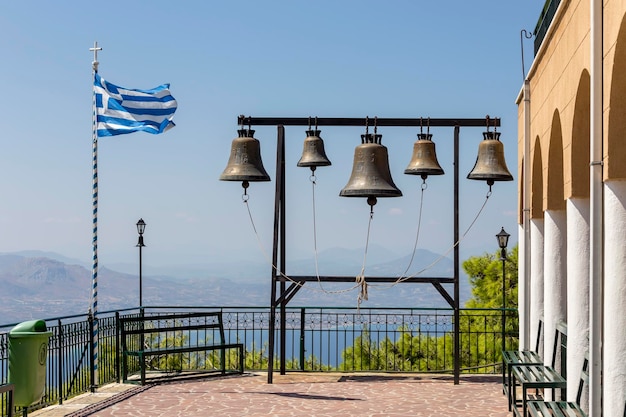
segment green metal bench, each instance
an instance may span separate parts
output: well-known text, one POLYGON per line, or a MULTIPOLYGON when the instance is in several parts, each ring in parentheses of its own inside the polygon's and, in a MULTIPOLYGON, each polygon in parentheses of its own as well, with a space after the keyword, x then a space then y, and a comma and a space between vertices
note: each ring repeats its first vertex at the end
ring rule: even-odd
MULTIPOLYGON (((6 417, 13 417, 14 407, 14 392, 15 388, 14 384, 5 384, 0 386, 0 396, 6 393, 7 397, 7 401, 6 408, 7 412, 6 417)), ((0 415, 5 415, 3 410, 0 406, 0 415)), ((0 399, 0 404, 2 404, 1 397, 0 399)))
POLYGON ((129 382, 127 361, 129 357, 135 357, 139 359, 140 377, 141 384, 145 386, 146 378, 146 359, 152 357, 160 357, 200 352, 219 351, 219 366, 217 370, 223 375, 230 373, 242 374, 244 370, 244 349, 242 343, 226 343, 222 316, 221 312, 200 312, 196 313, 153 315, 143 315, 120 318, 122 361, 122 378, 124 382, 129 382), (232 370, 227 369, 226 352, 234 348, 237 353, 237 369, 232 370), (148 340, 166 342, 161 346, 149 346, 148 340), (206 340, 209 335, 216 335, 218 340, 206 340), (132 338, 139 339, 139 343, 133 342, 132 338))
POLYGON ((588 371, 589 362, 588 355, 586 355, 583 364, 583 368, 581 374, 581 378, 578 389, 576 400, 576 402, 560 401, 529 401, 527 405, 529 416, 534 417, 542 417, 546 416, 553 417, 587 417, 587 414, 581 409, 580 405, 583 389, 585 384, 588 384, 589 378, 589 369, 588 371))
POLYGON ((555 369, 558 346, 560 345, 561 363, 561 371, 565 374, 566 370, 566 356, 567 336, 566 325, 563 323, 557 323, 555 335, 555 346, 553 353, 551 366, 539 365, 520 365, 512 367, 511 380, 509 391, 511 394, 509 406, 518 417, 527 417, 527 407, 529 400, 529 390, 535 390, 535 396, 539 397, 541 389, 542 392, 541 397, 543 397, 543 391, 550 388, 554 397, 556 389, 561 389, 561 400, 565 400, 566 382, 566 375, 562 375, 555 369), (518 385, 521 389, 522 398, 518 401, 517 396, 517 389, 518 385), (520 404, 522 409, 521 414, 519 408, 520 404))
POLYGON ((539 320, 536 343, 534 351, 524 350, 504 351, 502 355, 503 359, 502 373, 503 387, 504 394, 509 398, 509 404, 511 400, 511 395, 509 387, 510 386, 512 367, 520 365, 538 365, 543 364, 543 360, 539 352, 543 324, 542 320, 539 320))

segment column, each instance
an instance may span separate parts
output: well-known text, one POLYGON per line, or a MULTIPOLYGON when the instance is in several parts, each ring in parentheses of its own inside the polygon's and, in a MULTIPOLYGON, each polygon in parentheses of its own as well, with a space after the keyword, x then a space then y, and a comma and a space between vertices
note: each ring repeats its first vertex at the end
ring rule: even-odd
POLYGON ((626 244, 626 181, 606 181, 604 187, 604 312, 603 387, 603 416, 608 417, 623 417, 626 404, 626 244))
POLYGON ((518 237, 519 235, 518 244, 519 249, 518 252, 518 312, 519 342, 520 350, 523 350, 523 346, 528 346, 530 350, 535 348, 534 340, 526 341, 523 329, 529 324, 525 322, 525 313, 524 309, 525 303, 525 297, 530 298, 530 294, 525 294, 524 289, 525 287, 526 271, 524 259, 526 250, 524 229, 523 225, 518 225, 518 237))
MULTIPOLYGON (((531 348, 534 349, 537 338, 539 320, 544 320, 544 224, 544 219, 531 219, 531 285, 530 298, 531 296, 530 336, 532 340, 530 344, 531 348)), ((543 345, 539 345, 539 353, 543 354, 544 349, 543 345)), ((542 334, 545 333, 542 329, 542 334)))
MULTIPOLYGON (((566 255, 566 210, 546 210, 544 216, 544 329, 545 350, 544 357, 544 363, 551 365, 554 349, 554 340, 556 329, 556 324, 560 321, 566 322, 567 306, 566 255)), ((557 351, 556 369, 560 371, 559 361, 560 357, 557 351)))
MULTIPOLYGON (((590 251, 589 240, 590 226, 589 222, 590 202, 588 198, 572 198, 567 201, 567 327, 568 331, 567 350, 567 401, 576 401, 576 399, 584 358, 589 348, 588 340, 589 330, 589 285, 590 251)), ((585 394, 581 400, 581 404, 585 410, 588 406, 588 398, 585 394)), ((584 392, 588 393, 587 386, 584 392)))

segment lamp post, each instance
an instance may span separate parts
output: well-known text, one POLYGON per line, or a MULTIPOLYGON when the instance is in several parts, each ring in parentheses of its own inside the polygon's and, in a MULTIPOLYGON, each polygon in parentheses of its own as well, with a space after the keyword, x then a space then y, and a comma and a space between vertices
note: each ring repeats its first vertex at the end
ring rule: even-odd
POLYGON ((505 269, 506 257, 507 253, 506 250, 508 242, 510 236, 502 227, 501 231, 496 235, 500 249, 501 249, 500 258, 502 262, 502 354, 506 349, 505 334, 506 314, 505 316, 506 300, 505 269))
POLYGON ((139 305, 140 309, 143 306, 142 301, 142 248, 144 247, 143 234, 145 230, 146 224, 141 217, 137 223, 136 222, 137 231, 139 235, 138 240, 137 247, 139 247, 139 305))

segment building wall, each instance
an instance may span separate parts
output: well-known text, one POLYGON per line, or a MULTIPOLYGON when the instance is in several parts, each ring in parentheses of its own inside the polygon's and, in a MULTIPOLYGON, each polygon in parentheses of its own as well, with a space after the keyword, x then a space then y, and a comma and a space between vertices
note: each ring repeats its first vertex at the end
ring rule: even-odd
MULTIPOLYGON (((550 217, 551 223, 545 230, 545 240, 533 239, 523 249, 530 251, 530 263, 523 269, 530 272, 530 306, 546 311, 543 319, 552 327, 552 321, 565 317, 568 327, 568 384, 568 400, 576 400, 581 365, 588 349, 590 281, 589 255, 590 155, 591 73, 591 0, 562 0, 560 5, 527 76, 530 87, 530 154, 524 155, 525 132, 523 90, 518 100, 518 178, 524 178, 523 165, 524 158, 530 158, 530 171, 519 187, 519 220, 523 231, 523 192, 527 182, 530 193, 530 227, 550 217), (540 287, 545 289, 541 307, 533 297, 540 287), (541 269, 533 263, 540 262, 540 254, 544 261, 542 276, 537 275, 541 269), (545 317, 552 311, 558 311, 558 317, 545 317)), ((624 243, 626 222, 626 0, 605 0, 603 4, 602 91, 603 156, 602 161, 604 199, 602 203, 604 260, 603 321, 603 416, 624 417, 626 404, 626 267, 626 247, 624 243)), ((553 335, 546 332, 544 336, 546 346, 553 344, 553 335)), ((587 398, 581 402, 586 406, 587 398)))

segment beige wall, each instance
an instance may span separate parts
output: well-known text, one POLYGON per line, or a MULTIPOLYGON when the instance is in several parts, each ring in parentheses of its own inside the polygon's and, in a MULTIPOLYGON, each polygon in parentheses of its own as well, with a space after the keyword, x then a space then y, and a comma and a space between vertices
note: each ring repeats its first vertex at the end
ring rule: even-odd
MULTIPOLYGON (((531 93, 531 149, 533 173, 531 182, 532 198, 531 218, 541 217, 543 211, 549 209, 563 210, 565 206, 565 200, 574 196, 585 197, 588 193, 588 151, 588 125, 588 88, 581 88, 581 80, 588 85, 590 47, 589 42, 589 2, 584 0, 563 0, 530 70, 528 75, 531 93), (582 121, 581 114, 586 114, 582 121), (586 142, 582 147, 580 141, 586 142)), ((518 176, 523 179, 521 171, 523 153, 523 102, 519 101, 519 109, 518 176)), ((520 185, 520 199, 522 198, 520 185)))
MULTIPOLYGON (((610 417, 624 417, 626 396, 626 338, 626 250, 622 241, 626 230, 626 0, 605 0, 603 4, 602 39, 602 172, 604 184, 590 197, 590 150, 591 86, 596 85, 591 78, 590 0, 561 0, 560 6, 528 74, 530 89, 530 133, 529 174, 531 197, 530 217, 538 224, 545 217, 546 226, 544 240, 530 243, 527 271, 543 261, 551 267, 560 261, 552 259, 564 250, 568 251, 568 267, 566 271, 549 271, 546 266, 533 276, 526 272, 531 294, 535 287, 557 284, 556 289, 572 285, 574 289, 568 293, 566 302, 569 338, 581 346, 588 344, 586 337, 601 337, 603 415, 610 417), (563 234, 563 226, 548 228, 548 221, 559 216, 567 206, 567 239, 562 243, 555 238, 563 234), (576 244, 588 236, 589 244, 576 244), (584 258, 590 262, 576 262, 584 258), (597 313, 601 303, 602 314, 597 313), (577 233, 588 228, 588 232, 577 233)), ((522 172, 524 153, 524 101, 521 93, 518 100, 518 177, 523 178, 522 172)), ((593 408, 600 404, 597 388, 600 380, 597 375, 590 382, 594 389, 593 408)), ((552 290, 544 293, 546 310, 555 301, 552 290)), ((568 362, 580 353, 581 348, 573 352, 568 349, 568 362)), ((524 185, 522 181, 518 190, 521 203, 524 185)), ((523 212, 520 203, 519 219, 521 225, 523 212)), ((589 346, 592 355, 600 355, 596 350, 589 346)))
MULTIPOLYGON (((531 149, 533 173, 531 183, 532 200, 531 217, 538 218, 545 209, 562 209, 567 198, 589 196, 589 128, 590 6, 588 0, 563 0, 528 74, 531 93, 531 149)), ((604 179, 626 179, 626 0, 608 0, 604 2, 603 73, 604 179)), ((520 95, 518 118, 518 178, 522 178, 523 153, 523 102, 520 95)), ((523 183, 518 189, 521 202, 523 183)), ((519 220, 521 224, 522 216, 520 204, 519 220)))

